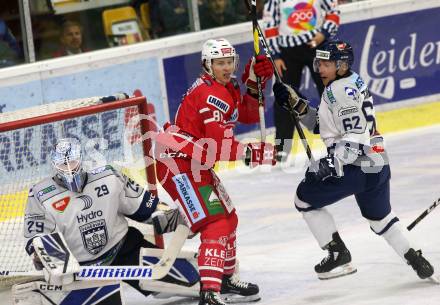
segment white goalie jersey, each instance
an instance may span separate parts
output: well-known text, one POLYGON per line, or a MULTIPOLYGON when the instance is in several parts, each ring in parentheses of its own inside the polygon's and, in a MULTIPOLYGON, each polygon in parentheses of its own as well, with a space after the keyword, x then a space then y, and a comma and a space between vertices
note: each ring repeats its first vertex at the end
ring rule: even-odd
POLYGON ((110 263, 118 251, 128 230, 128 223, 126 217, 141 222, 148 220, 158 204, 158 198, 127 177, 116 172, 110 165, 87 172, 87 180, 81 193, 71 192, 56 182, 56 177, 47 178, 33 186, 30 190, 25 212, 24 234, 28 241, 26 250, 30 256, 33 252, 32 239, 37 235, 58 232, 62 233, 70 249, 77 260, 82 264, 92 262, 98 259, 108 260, 99 263, 110 263))

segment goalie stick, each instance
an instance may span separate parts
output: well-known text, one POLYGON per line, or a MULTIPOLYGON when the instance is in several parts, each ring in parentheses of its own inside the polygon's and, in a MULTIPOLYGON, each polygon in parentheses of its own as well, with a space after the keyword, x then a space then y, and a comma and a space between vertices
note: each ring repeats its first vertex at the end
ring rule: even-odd
MULTIPOLYGON (((160 279, 167 275, 175 260, 182 248, 188 236, 190 229, 183 225, 179 225, 173 235, 168 247, 165 250, 159 262, 151 266, 80 266, 80 271, 75 274, 75 280, 80 281, 104 281, 137 280, 155 280, 160 279)), ((0 270, 1 276, 12 277, 22 276, 29 277, 35 277, 42 278, 44 275, 42 271, 35 271, 31 272, 23 271, 16 271, 0 270)))
POLYGON ((407 226, 407 230, 410 231, 423 219, 436 207, 439 205, 440 205, 440 198, 438 198, 434 203, 419 215, 411 224, 407 226))
POLYGON ((281 83, 286 86, 289 91, 290 95, 289 101, 290 103, 291 109, 290 113, 294 122, 295 126, 305 150, 308 157, 311 162, 315 162, 309 145, 306 138, 303 130, 299 122, 297 115, 294 113, 293 108, 298 102, 300 98, 298 94, 288 85, 283 82, 272 57, 270 53, 270 48, 267 42, 259 24, 258 23, 256 15, 256 0, 252 0, 252 8, 248 0, 244 0, 252 18, 254 30, 254 50, 255 48, 255 43, 256 37, 258 37, 261 44, 267 57, 270 61, 274 69, 275 78, 277 82, 281 83), (255 15, 252 13, 255 9, 255 15), (255 17, 255 22, 254 19, 254 15, 255 17))

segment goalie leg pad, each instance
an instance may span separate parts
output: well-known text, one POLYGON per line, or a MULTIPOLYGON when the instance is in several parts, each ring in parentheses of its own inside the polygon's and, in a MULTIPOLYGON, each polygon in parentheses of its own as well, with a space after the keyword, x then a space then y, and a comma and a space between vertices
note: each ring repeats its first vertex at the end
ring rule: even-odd
POLYGON ((302 213, 303 217, 312 233, 320 246, 323 250, 327 244, 332 241, 332 235, 337 231, 335 222, 332 215, 328 212, 326 208, 322 208, 316 209, 309 204, 299 199, 296 195, 294 202, 297 209, 302 213))
POLYGON ((12 293, 13 305, 83 305, 87 304, 104 305, 124 305, 122 298, 122 293, 120 288, 120 284, 105 285, 105 286, 73 290, 68 286, 75 286, 73 285, 52 285, 40 280, 28 282, 19 284, 15 284, 12 288, 12 293))
MULTIPOLYGON (((200 290, 199 275, 197 267, 197 253, 193 251, 181 251, 169 272, 162 280, 152 280, 140 281, 140 287, 145 290, 156 292, 160 293, 155 295, 155 297, 163 298, 177 295, 197 297, 200 290)), ((162 256, 164 249, 146 248, 141 249, 141 263, 144 265, 152 265, 157 263, 162 256)))

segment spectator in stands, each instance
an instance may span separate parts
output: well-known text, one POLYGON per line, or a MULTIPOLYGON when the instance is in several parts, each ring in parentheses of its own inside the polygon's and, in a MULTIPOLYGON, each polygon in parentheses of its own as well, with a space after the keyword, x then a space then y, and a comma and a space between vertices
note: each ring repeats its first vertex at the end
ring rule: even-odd
POLYGON ((188 8, 186 0, 169 0, 165 1, 155 0, 150 0, 148 1, 150 8, 150 16, 153 29, 152 28, 153 36, 158 37, 163 37, 183 33, 190 31, 189 16, 188 8))
POLYGON ((229 0, 209 0, 211 1, 206 1, 199 7, 200 13, 200 21, 201 29, 206 29, 213 28, 245 21, 245 16, 241 16, 237 15, 230 9, 231 5, 229 0))
POLYGON ((0 18, 0 67, 11 66, 17 64, 22 57, 22 53, 19 45, 16 39, 7 25, 4 20, 0 18))
POLYGON ((53 53, 53 57, 59 57, 69 55, 73 55, 82 53, 88 51, 88 49, 84 48, 83 44, 82 33, 82 29, 81 25, 77 22, 73 21, 67 21, 62 25, 62 29, 60 35, 60 39, 61 47, 57 51, 53 53))

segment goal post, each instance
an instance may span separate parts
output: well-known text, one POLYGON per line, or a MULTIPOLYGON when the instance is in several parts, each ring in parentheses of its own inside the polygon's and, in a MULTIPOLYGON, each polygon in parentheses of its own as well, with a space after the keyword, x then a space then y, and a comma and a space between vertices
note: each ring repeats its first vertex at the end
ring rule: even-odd
MULTIPOLYGON (((50 164, 49 153, 59 138, 74 137, 80 140, 84 149, 84 168, 89 169, 109 164, 114 166, 141 184, 147 184, 150 191, 157 195, 155 167, 152 150, 153 146, 151 132, 157 132, 154 108, 142 95, 129 98, 103 103, 103 98, 96 97, 52 103, 8 113, 0 113, 0 289, 6 288, 18 280, 7 275, 18 272, 24 274, 33 272, 33 265, 25 250, 25 240, 23 235, 24 211, 30 186, 53 174, 50 164)), ((163 248, 163 236, 155 236, 156 245, 163 248)))

